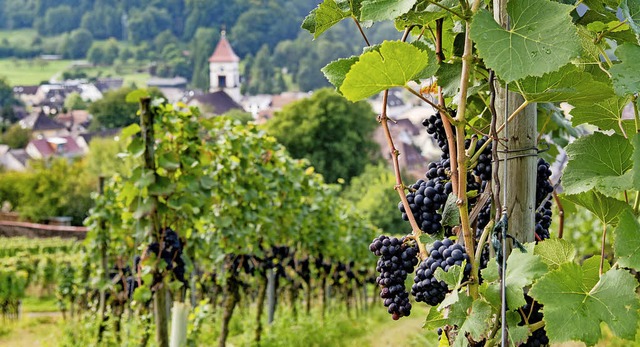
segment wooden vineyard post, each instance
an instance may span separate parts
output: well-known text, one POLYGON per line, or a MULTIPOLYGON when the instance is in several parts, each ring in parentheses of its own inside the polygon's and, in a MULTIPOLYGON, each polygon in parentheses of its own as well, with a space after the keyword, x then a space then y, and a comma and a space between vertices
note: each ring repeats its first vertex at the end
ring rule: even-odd
MULTIPOLYGON (((162 280, 162 274, 159 268, 156 266, 153 271, 154 280, 159 280, 154 295, 154 313, 156 325, 156 342, 159 347, 169 347, 168 321, 166 289, 162 280)), ((140 99, 140 111, 141 131, 144 142, 144 169, 152 171, 156 175, 155 170, 154 147, 155 140, 153 127, 154 123, 154 112, 150 109, 151 100, 148 96, 140 99)), ((162 249, 162 240, 158 236, 159 224, 155 208, 148 217, 150 222, 149 229, 152 241, 158 243, 162 249)), ((152 201, 153 205, 157 206, 157 196, 149 196, 152 201)))
MULTIPOLYGON (((508 233, 521 242, 534 242, 537 162, 537 122, 536 105, 533 103, 528 105, 510 121, 507 127, 498 133, 498 155, 499 161, 498 173, 501 189, 500 196, 501 202, 507 210, 508 222, 508 233), (507 140, 506 145, 509 152, 504 153, 505 137, 507 140), (505 175, 505 153, 509 158, 506 162, 506 178, 505 175), (505 202, 503 189, 507 189, 507 196, 505 202)), ((516 93, 506 91, 503 85, 496 79, 496 93, 495 106, 497 113, 497 126, 501 126, 505 123, 505 119, 515 112, 524 102, 523 97, 516 93)), ((494 17, 503 27, 507 27, 507 0, 494 0, 494 17)))

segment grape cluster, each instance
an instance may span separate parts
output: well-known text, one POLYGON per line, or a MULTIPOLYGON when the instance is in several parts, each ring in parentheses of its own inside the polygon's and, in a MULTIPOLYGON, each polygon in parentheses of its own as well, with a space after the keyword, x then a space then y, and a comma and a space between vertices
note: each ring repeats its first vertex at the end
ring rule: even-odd
POLYGON ((160 250, 160 244, 156 242, 150 244, 147 249, 146 254, 148 257, 152 252, 157 257, 159 253, 161 258, 166 264, 166 270, 172 273, 175 279, 186 284, 185 273, 185 264, 182 258, 183 245, 177 233, 169 227, 162 230, 163 240, 163 248, 160 250))
MULTIPOLYGON (((444 159, 449 158, 449 148, 444 127, 440 113, 439 112, 423 120, 422 125, 426 127, 427 133, 433 136, 436 141, 443 152, 442 157, 444 159)), ((455 128, 451 129, 455 131, 455 128)))
MULTIPOLYGON (((543 315, 540 311, 543 306, 537 302, 532 299, 529 295, 525 295, 526 305, 519 310, 520 314, 524 313, 527 317, 528 324, 531 324, 539 322, 543 319, 543 315)), ((549 346, 549 340, 547 336, 546 331, 543 327, 533 332, 533 333, 521 347, 540 347, 549 346)), ((525 324, 523 316, 523 321, 519 325, 521 326, 525 324)))
POLYGON ((537 165, 536 197, 535 231, 537 240, 543 240, 550 237, 549 229, 551 224, 552 210, 552 201, 548 196, 555 190, 549 181, 551 174, 550 165, 544 159, 539 158, 537 165))
POLYGON ((443 301, 448 291, 448 287, 444 281, 438 281, 434 275, 437 268, 442 268, 445 272, 449 270, 451 266, 457 265, 461 266, 463 261, 467 261, 464 270, 465 276, 469 276, 472 266, 469 262, 469 258, 464 249, 460 244, 455 244, 450 238, 445 238, 444 240, 435 242, 429 251, 429 257, 422 262, 416 271, 411 293, 416 299, 416 301, 421 301, 433 306, 437 305, 443 301))
POLYGON ((381 289, 380 296, 384 300, 384 304, 388 309, 394 320, 410 315, 411 305, 409 301, 409 296, 404 283, 408 273, 411 273, 418 262, 417 256, 418 252, 417 246, 411 246, 404 242, 404 238, 402 239, 381 235, 373 240, 369 247, 370 251, 379 257, 376 269, 380 274, 375 280, 381 289))
MULTIPOLYGON (((492 143, 490 143, 483 151, 480 155, 479 153, 477 164, 473 170, 474 175, 478 176, 482 181, 491 181, 492 165, 492 143)), ((476 143, 476 149, 479 150, 488 140, 488 136, 484 136, 476 143)))
MULTIPOLYGON (((437 178, 426 181, 421 179, 411 186, 412 190, 407 196, 411 212, 421 230, 428 234, 435 234, 439 232, 442 227, 441 223, 442 217, 438 212, 446 202, 447 198, 445 191, 445 184, 441 183, 440 179, 437 178)), ((409 217, 401 201, 398 206, 402 214, 403 220, 408 221, 409 217)))

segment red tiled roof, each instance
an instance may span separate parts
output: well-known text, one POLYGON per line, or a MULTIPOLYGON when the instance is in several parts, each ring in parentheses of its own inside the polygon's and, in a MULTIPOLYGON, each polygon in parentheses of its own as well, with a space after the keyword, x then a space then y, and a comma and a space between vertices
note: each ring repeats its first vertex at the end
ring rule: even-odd
POLYGON ((209 62, 239 62, 240 59, 234 52, 224 33, 222 33, 221 38, 216 47, 213 53, 209 59, 209 62))
MULTIPOLYGON (((29 142, 41 153, 42 157, 46 158, 56 154, 57 145, 52 141, 53 137, 48 139, 36 139, 29 142)), ((73 155, 80 154, 84 151, 71 136, 64 136, 59 138, 63 140, 64 151, 59 154, 69 155, 73 155)))

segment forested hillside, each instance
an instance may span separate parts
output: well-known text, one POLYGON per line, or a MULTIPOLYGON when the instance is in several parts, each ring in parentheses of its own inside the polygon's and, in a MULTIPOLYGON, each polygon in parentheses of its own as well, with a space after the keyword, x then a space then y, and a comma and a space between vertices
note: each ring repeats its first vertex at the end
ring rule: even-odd
MULTIPOLYGON (((173 0, 164 1, 156 0, 109 1, 93 0, 0 0, 0 29, 5 31, 0 48, 0 57, 32 58, 45 54, 57 54, 66 59, 87 59, 95 65, 109 65, 139 62, 152 66, 151 73, 161 77, 183 76, 189 80, 192 87, 203 89, 208 87, 207 58, 212 53, 221 31, 225 30, 234 50, 245 62, 246 92, 250 94, 279 92, 292 86, 305 91, 329 85, 321 74, 320 68, 330 61, 342 56, 360 53, 361 37, 350 34, 349 22, 338 27, 313 45, 310 35, 300 29, 300 24, 308 11, 317 5, 317 1, 297 0, 233 0, 229 1, 173 0), (274 79, 280 83, 265 85, 265 81, 274 79)), ((377 42, 390 37, 396 30, 390 25, 373 27, 368 30, 370 37, 377 42)))

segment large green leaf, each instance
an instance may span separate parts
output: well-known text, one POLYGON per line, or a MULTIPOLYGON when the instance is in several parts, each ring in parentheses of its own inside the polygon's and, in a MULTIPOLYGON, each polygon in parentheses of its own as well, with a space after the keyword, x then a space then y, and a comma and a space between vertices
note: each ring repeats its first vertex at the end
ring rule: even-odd
POLYGON ((598 275, 598 268, 583 268, 574 263, 566 263, 546 275, 535 283, 528 293, 544 306, 545 328, 552 343, 574 340, 584 341, 588 345, 594 345, 601 336, 600 322, 606 322, 614 334, 625 339, 634 339, 636 332, 639 305, 635 292, 637 282, 631 274, 624 270, 616 269, 607 271, 594 286, 589 279, 598 275))
POLYGON ((616 134, 609 136, 599 133, 595 133, 576 140, 566 148, 569 159, 563 178, 563 185, 565 193, 570 195, 584 192, 594 188, 607 195, 613 196, 623 190, 632 189, 633 162, 631 158, 633 151, 633 147, 629 141, 623 137, 616 134))
POLYGON ((499 77, 506 82, 510 82, 530 76, 541 76, 546 73, 556 70, 565 65, 580 53, 581 47, 578 39, 576 27, 572 24, 570 14, 574 7, 546 0, 510 0, 507 6, 507 11, 511 19, 510 30, 503 29, 494 19, 491 13, 486 10, 481 10, 475 15, 471 27, 471 37, 476 43, 478 53, 488 67, 494 70, 499 77))
POLYGON ((568 102, 572 104, 583 102, 587 102, 592 103, 596 101, 603 100, 614 96, 614 92, 610 86, 602 82, 595 81, 590 73, 584 72, 573 64, 569 64, 554 72, 547 73, 540 77, 528 77, 522 80, 513 83, 527 101, 532 102, 568 102))
POLYGON ((549 239, 544 242, 538 243, 535 247, 534 254, 539 255, 544 262, 551 268, 554 269, 565 263, 573 261, 576 255, 576 251, 572 244, 563 239, 549 239))
POLYGON ((610 68, 610 72, 612 77, 614 88, 617 94, 621 96, 630 95, 640 92, 640 78, 638 78, 638 71, 640 71, 640 46, 627 43, 621 44, 623 45, 618 46, 615 52, 617 57, 621 62, 610 68))
POLYGON ((576 126, 581 124, 588 123, 596 126, 603 130, 613 130, 619 134, 629 134, 633 133, 635 129, 635 125, 633 120, 622 120, 622 110, 630 101, 629 97, 621 97, 615 96, 611 98, 593 103, 579 103, 569 112, 572 116, 572 124, 576 126))
POLYGON ((429 53, 418 48, 412 44, 396 41, 385 41, 380 46, 379 50, 369 51, 361 55, 359 60, 350 69, 345 78, 340 90, 345 97, 352 101, 358 101, 373 95, 383 90, 404 85, 419 76, 428 65, 429 53))
POLYGON ((361 7, 361 20, 365 21, 369 20, 374 21, 379 21, 390 20, 408 12, 416 2, 416 0, 363 0, 361 7))
POLYGON ((625 18, 628 22, 632 30, 638 35, 640 35, 640 1, 636 0, 623 0, 620 5, 620 7, 625 18))
POLYGON ((620 215, 618 225, 614 233, 614 250, 620 266, 636 269, 640 269, 640 225, 634 215, 629 211, 625 211, 620 215))
POLYGON ((321 70, 329 82, 339 91, 342 84, 346 75, 354 64, 358 61, 359 57, 352 57, 348 58, 343 58, 333 61, 328 64, 321 70))
POLYGON ((335 0, 325 0, 306 17, 302 24, 302 28, 313 34, 315 39, 318 37, 324 32, 342 20, 351 16, 351 11, 346 11, 337 4, 335 0))
MULTIPOLYGON (((535 280, 543 275, 547 272, 547 266, 542 260, 540 256, 534 254, 532 245, 529 245, 527 248, 531 251, 524 253, 518 249, 514 249, 507 259, 507 269, 505 279, 507 302, 510 310, 515 310, 519 307, 524 306, 526 303, 523 293, 524 287, 531 285, 535 280)), ((500 284, 497 282, 489 285, 487 292, 489 295, 498 296, 500 292, 500 284)))
POLYGON ((574 195, 563 195, 563 198, 569 201, 586 208, 599 218, 604 223, 613 225, 617 224, 617 219, 620 214, 626 210, 630 209, 630 206, 624 202, 601 194, 596 191, 590 190, 590 191, 574 195))
MULTIPOLYGON (((460 328, 459 333, 459 337, 466 336, 468 333, 475 341, 480 341, 484 334, 484 333, 488 331, 489 325, 491 320, 492 312, 491 306, 484 300, 475 300, 472 305, 471 311, 470 313, 460 328)), ((462 347, 467 345, 465 338, 457 338, 454 344, 454 347, 462 347)))

